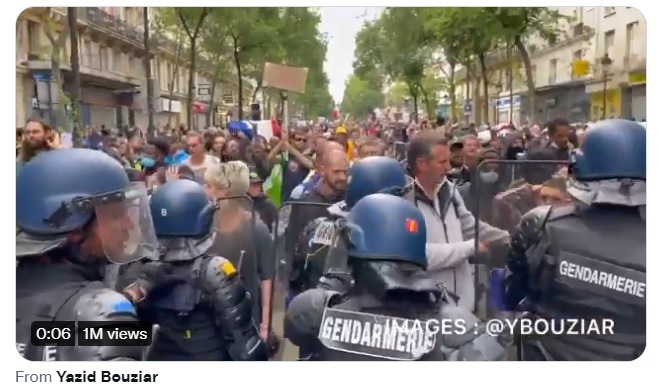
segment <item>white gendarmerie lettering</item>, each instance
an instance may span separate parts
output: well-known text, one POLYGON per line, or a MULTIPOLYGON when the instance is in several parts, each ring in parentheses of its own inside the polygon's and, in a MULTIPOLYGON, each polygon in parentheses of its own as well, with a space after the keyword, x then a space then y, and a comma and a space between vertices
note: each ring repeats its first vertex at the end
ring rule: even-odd
POLYGON ((615 291, 645 299, 646 283, 637 281, 632 279, 580 265, 566 261, 561 261, 558 270, 561 275, 573 279, 603 287, 615 291))
POLYGON ((432 351, 436 342, 436 329, 422 326, 422 323, 417 323, 417 327, 413 327, 405 320, 399 320, 395 318, 388 318, 381 322, 371 322, 354 319, 328 316, 323 320, 320 337, 330 341, 359 346, 415 354, 432 351))

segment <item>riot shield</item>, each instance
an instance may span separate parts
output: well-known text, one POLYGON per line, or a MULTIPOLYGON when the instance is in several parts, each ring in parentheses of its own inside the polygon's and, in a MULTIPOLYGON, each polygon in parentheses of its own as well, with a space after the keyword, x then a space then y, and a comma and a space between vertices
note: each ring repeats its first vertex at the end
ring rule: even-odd
MULTIPOLYGON (((311 280, 303 278, 304 270, 308 269, 308 264, 321 253, 309 247, 315 244, 331 245, 335 232, 330 221, 317 220, 320 218, 329 218, 330 214, 327 209, 331 206, 325 203, 287 201, 279 208, 274 231, 275 240, 274 244, 275 266, 276 277, 272 286, 270 326, 275 333, 281 336, 283 335, 283 320, 287 306, 292 298, 308 286, 302 282, 311 280)), ((286 343, 279 356, 283 360, 292 361, 298 359, 298 353, 292 345, 286 343)))
POLYGON ((407 159, 407 155, 408 143, 398 141, 394 143, 394 151, 395 159, 399 162, 401 162, 407 159))
POLYGON ((475 227, 474 283, 475 287, 475 311, 478 316, 485 319, 504 315, 499 310, 498 298, 501 290, 501 284, 496 282, 506 264, 511 233, 516 229, 522 217, 531 210, 541 205, 558 205, 567 204, 571 201, 565 190, 568 162, 559 161, 515 160, 495 160, 483 161, 476 169, 472 176, 473 192, 467 193, 474 196, 465 197, 465 201, 472 201, 471 210, 476 218, 475 227))
POLYGON ((264 299, 260 297, 261 278, 259 272, 263 270, 259 264, 269 256, 262 256, 257 240, 259 236, 258 231, 264 231, 268 238, 268 232, 265 225, 258 220, 253 208, 253 202, 250 197, 243 195, 222 198, 216 200, 217 210, 214 217, 213 226, 215 234, 212 246, 209 250, 209 255, 217 255, 229 260, 239 274, 253 301, 253 312, 255 320, 260 324, 264 316, 261 311, 261 304, 264 299))

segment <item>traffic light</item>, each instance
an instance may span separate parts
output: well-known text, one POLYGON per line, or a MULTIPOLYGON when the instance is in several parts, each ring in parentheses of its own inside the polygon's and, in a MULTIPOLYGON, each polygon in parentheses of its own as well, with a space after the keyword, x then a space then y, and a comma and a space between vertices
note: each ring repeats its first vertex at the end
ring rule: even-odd
POLYGON ((251 105, 251 120, 256 121, 260 121, 261 119, 261 115, 260 104, 256 103, 252 104, 251 105))

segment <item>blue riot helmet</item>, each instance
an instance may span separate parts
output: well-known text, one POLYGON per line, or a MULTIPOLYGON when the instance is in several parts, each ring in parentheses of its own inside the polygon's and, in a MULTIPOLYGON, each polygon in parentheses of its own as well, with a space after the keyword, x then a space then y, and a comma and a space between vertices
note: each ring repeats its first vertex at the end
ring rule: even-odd
POLYGON ((397 160, 384 156, 372 156, 360 160, 354 163, 349 171, 347 189, 345 201, 346 206, 349 210, 361 199, 371 194, 381 193, 399 196, 404 196, 413 186, 413 179, 407 176, 404 170, 397 160))
POLYGON ((358 260, 407 262, 427 270, 426 245, 426 227, 424 217, 415 205, 404 199, 392 195, 382 194, 374 194, 366 197, 357 202, 351 210, 347 218, 346 228, 348 243, 348 258, 358 260))
POLYGON ((575 151, 571 171, 573 178, 578 181, 594 181, 614 179, 621 179, 646 180, 646 129, 636 122, 625 120, 616 119, 601 121, 594 124, 586 131, 582 148, 575 151))
POLYGON ((85 242, 86 231, 95 231, 103 249, 91 251, 105 255, 113 263, 125 263, 157 252, 158 246, 148 205, 148 197, 144 183, 131 183, 123 167, 106 153, 89 149, 60 149, 41 153, 24 165, 16 180, 17 206, 17 257, 36 255, 64 246, 73 239, 68 235, 81 230, 82 237, 76 237, 77 242, 85 242), (88 228, 94 219, 97 225, 88 228))
POLYGON ((184 179, 167 182, 154 192, 150 200, 150 208, 157 238, 202 238, 210 233, 215 209, 214 203, 209 200, 205 193, 203 185, 191 180, 184 179))

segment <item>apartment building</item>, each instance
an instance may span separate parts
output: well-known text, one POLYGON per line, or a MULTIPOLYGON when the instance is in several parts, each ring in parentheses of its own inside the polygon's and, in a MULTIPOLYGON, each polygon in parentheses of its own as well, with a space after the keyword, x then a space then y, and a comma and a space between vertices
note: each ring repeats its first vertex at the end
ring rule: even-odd
MULTIPOLYGON (((79 44, 81 71, 82 104, 81 113, 84 124, 103 124, 110 127, 135 126, 147 128, 147 78, 144 72, 143 7, 80 7, 78 11, 79 44)), ((16 126, 22 126, 28 117, 37 116, 47 119, 62 101, 51 73, 51 44, 47 35, 47 29, 56 40, 67 23, 66 8, 62 7, 29 8, 20 15, 17 24, 16 81, 16 126), (52 27, 43 23, 46 17, 51 17, 54 22, 52 27)), ((159 125, 186 123, 187 113, 185 109, 188 84, 188 68, 185 57, 175 64, 176 42, 162 36, 156 41, 157 55, 152 60, 152 78, 155 94, 155 123, 159 125), (168 87, 173 77, 173 93, 168 87)), ((198 62, 193 120, 196 127, 203 127, 206 123, 207 111, 212 110, 214 119, 224 109, 231 108, 236 102, 232 86, 217 85, 216 96, 213 101, 201 94, 208 91, 213 66, 202 58, 198 62), (230 102, 231 106, 225 107, 224 102, 230 102)), ((62 54, 61 68, 64 92, 69 93, 72 84, 71 71, 69 63, 70 43, 67 38, 62 54)))
POLYGON ((490 54, 494 69, 490 71, 487 97, 490 101, 490 113, 486 118, 480 110, 481 101, 485 100, 478 73, 469 74, 470 82, 466 82, 466 69, 462 68, 457 72, 462 81, 457 88, 457 97, 465 102, 465 114, 470 121, 506 122, 511 120, 516 124, 533 121, 540 122, 557 117, 563 117, 573 121, 581 121, 601 119, 605 108, 604 116, 645 119, 645 74, 646 40, 645 19, 638 10, 628 7, 557 7, 558 12, 569 17, 561 26, 565 33, 560 42, 552 46, 542 39, 534 36, 526 42, 531 59, 535 88, 535 112, 530 109, 524 70, 517 52, 510 52, 512 58, 509 65, 503 65, 504 61, 508 62, 507 53, 502 50, 490 54), (584 73, 576 71, 580 62, 585 63, 588 70, 584 73), (610 59, 605 61, 605 53, 610 59))

